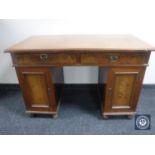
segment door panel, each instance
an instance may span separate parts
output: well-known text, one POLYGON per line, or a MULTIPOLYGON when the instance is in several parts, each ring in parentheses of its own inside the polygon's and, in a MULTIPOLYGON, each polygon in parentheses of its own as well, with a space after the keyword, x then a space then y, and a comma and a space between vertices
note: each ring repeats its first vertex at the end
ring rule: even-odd
POLYGON ((33 68, 19 67, 21 68, 16 68, 18 76, 18 77, 23 94, 25 100, 26 106, 28 111, 38 111, 51 112, 56 110, 56 99, 54 87, 51 80, 51 73, 49 69, 47 68, 33 68))
POLYGON ((31 96, 29 96, 31 100, 31 106, 34 107, 48 107, 49 105, 49 101, 50 103, 47 91, 47 89, 46 76, 44 74, 38 73, 37 74, 31 73, 33 74, 27 73, 23 73, 24 75, 25 82, 28 88, 27 88, 29 91, 29 95, 31 96))
POLYGON ((106 96, 105 100, 104 111, 109 112, 128 112, 135 111, 139 95, 143 77, 144 73, 144 69, 139 67, 131 67, 125 68, 127 67, 121 68, 117 68, 111 68, 109 71, 108 76, 108 80, 106 88, 106 96))
POLYGON ((133 74, 127 73, 123 74, 118 72, 116 72, 114 76, 115 76, 115 78, 113 88, 112 104, 112 108, 116 108, 120 106, 124 107, 125 108, 130 108, 130 100, 132 96, 132 92, 134 91, 134 85, 136 84, 135 81, 136 83, 136 78, 138 73, 131 73, 133 74))

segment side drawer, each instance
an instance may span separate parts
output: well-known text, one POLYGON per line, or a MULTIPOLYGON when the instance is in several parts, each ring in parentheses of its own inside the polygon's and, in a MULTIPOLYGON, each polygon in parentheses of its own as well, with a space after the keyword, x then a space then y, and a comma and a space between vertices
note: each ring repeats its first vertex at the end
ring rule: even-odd
POLYGON ((123 64, 125 65, 130 64, 134 65, 139 64, 147 64, 148 62, 149 54, 145 52, 137 53, 129 53, 125 52, 121 53, 112 53, 106 52, 108 53, 91 53, 93 54, 87 53, 81 54, 81 64, 87 65, 92 64, 110 65, 116 65, 123 64))
POLYGON ((13 54, 12 57, 14 65, 29 66, 43 65, 47 66, 45 65, 57 65, 61 64, 66 65, 64 64, 69 65, 76 64, 77 60, 76 62, 76 55, 72 54, 65 54, 61 53, 57 54, 47 54, 41 53, 43 54, 13 54))

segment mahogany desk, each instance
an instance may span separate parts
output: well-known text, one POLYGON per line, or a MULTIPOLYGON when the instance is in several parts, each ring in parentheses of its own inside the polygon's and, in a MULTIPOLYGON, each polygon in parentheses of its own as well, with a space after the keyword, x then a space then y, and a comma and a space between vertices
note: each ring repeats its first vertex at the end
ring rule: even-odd
POLYGON ((107 119, 109 115, 126 115, 130 117, 135 113, 140 93, 145 70, 148 65, 150 54, 155 48, 148 44, 132 36, 126 35, 58 35, 56 36, 37 36, 31 37, 7 49, 5 52, 9 52, 12 57, 14 67, 15 66, 20 85, 26 105, 26 112, 31 113, 52 114, 53 116, 57 116, 60 100, 62 90, 64 81, 63 76, 63 66, 99 66, 99 83, 98 88, 101 93, 102 116, 107 119))

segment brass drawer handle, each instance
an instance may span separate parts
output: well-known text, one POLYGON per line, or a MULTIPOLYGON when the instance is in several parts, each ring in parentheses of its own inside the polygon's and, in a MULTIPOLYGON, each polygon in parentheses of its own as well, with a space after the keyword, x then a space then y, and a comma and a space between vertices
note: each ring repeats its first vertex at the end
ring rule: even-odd
POLYGON ((45 61, 46 60, 48 59, 48 54, 40 54, 40 59, 45 61))
POLYGON ((113 62, 119 61, 117 60, 120 58, 116 55, 111 55, 110 57, 110 61, 113 62))

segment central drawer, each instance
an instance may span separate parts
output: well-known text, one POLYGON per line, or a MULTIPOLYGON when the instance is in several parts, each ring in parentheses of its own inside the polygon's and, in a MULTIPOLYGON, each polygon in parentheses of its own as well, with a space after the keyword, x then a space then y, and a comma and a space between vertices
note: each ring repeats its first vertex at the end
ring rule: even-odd
POLYGON ((143 52, 137 53, 127 53, 129 52, 123 53, 125 52, 121 53, 122 52, 118 53, 110 52, 111 53, 107 52, 108 53, 104 52, 106 53, 87 53, 81 54, 81 64, 85 65, 96 64, 101 65, 99 64, 104 65, 117 65, 121 64, 121 65, 125 64, 124 65, 130 64, 134 65, 141 64, 146 64, 148 61, 149 56, 148 53, 143 52))
POLYGON ((51 54, 47 54, 41 53, 43 54, 16 54, 12 55, 13 59, 14 66, 15 65, 30 66, 33 65, 31 66, 40 65, 60 65, 58 64, 69 65, 76 64, 77 60, 76 56, 73 54, 65 54, 61 53, 57 54, 53 53, 51 54))

